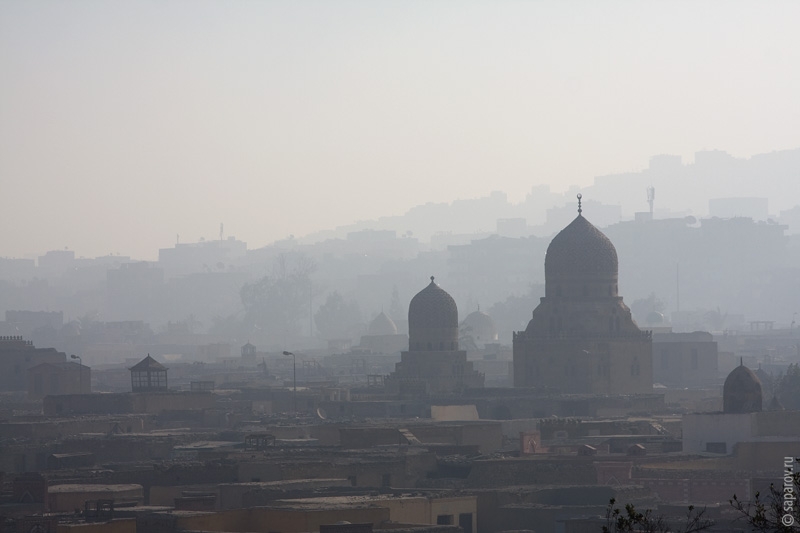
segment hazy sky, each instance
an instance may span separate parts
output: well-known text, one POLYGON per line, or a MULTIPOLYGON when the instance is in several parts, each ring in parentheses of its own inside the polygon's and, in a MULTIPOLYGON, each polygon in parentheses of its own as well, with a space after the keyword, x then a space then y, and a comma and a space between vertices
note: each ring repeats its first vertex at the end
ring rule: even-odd
POLYGON ((218 236, 219 223, 254 249, 280 238, 380 216, 400 214, 416 204, 483 196, 493 189, 506 191, 512 201, 520 201, 533 185, 547 183, 559 191, 571 184, 588 184, 595 175, 642 169, 655 153, 681 154, 687 162, 698 149, 721 149, 739 157, 800 146, 800 1, 770 2, 366 1, 5 1, 0 2, 0 256, 15 257, 68 247, 83 257, 119 253, 152 260, 161 246, 218 236))

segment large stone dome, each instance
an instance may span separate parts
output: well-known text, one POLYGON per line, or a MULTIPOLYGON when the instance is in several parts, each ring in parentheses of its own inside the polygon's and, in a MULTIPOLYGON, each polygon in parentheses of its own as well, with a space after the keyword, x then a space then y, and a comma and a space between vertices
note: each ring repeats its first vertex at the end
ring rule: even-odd
POLYGON ((605 235, 583 217, 580 205, 581 195, 578 195, 579 204, 578 215, 573 221, 554 237, 547 249, 545 260, 545 289, 547 297, 575 299, 618 297, 618 259, 615 247, 605 235))
POLYGON ((743 413, 758 412, 762 411, 762 389, 761 382, 753 371, 741 364, 735 368, 727 377, 724 383, 723 390, 723 413, 743 413))
POLYGON ((554 237, 547 249, 545 260, 545 278, 550 279, 556 277, 575 276, 596 277, 617 276, 618 270, 618 261, 616 249, 607 237, 580 214, 573 221, 554 237))
POLYGON ((456 304, 452 297, 435 283, 432 275, 430 284, 413 297, 409 305, 408 317, 409 327, 409 351, 427 351, 458 350, 458 313, 456 304))

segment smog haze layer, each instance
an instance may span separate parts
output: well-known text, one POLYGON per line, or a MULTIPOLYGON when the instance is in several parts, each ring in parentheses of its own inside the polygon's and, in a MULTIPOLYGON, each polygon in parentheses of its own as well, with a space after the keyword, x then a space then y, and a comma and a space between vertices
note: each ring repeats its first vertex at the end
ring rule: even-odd
POLYGON ((5 2, 0 5, 0 177, 2 189, 0 256, 19 257, 67 247, 86 257, 117 253, 153 260, 159 247, 217 236, 220 222, 251 248, 360 220, 402 214, 415 205, 483 196, 494 190, 505 191, 512 202, 521 201, 534 185, 549 185, 554 191, 591 184, 595 176, 644 169, 653 154, 676 154, 690 163, 696 150, 722 149, 737 157, 800 147, 800 49, 796 41, 797 2, 457 2, 116 2, 5 2))

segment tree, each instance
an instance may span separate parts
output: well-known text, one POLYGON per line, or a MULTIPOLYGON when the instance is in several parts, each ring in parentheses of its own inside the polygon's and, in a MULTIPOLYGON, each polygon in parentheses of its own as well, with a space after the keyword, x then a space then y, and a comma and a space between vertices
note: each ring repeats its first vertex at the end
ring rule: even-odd
POLYGON ((688 507, 685 523, 679 526, 672 526, 663 515, 655 515, 649 508, 642 513, 637 511, 632 504, 626 504, 623 510, 616 506, 616 502, 613 497, 609 502, 606 513, 606 524, 602 529, 603 533, 623 533, 627 532, 646 533, 694 533, 710 529, 715 524, 711 520, 704 518, 705 509, 697 511, 692 505, 688 507))
POLYGON ((800 365, 796 364, 790 364, 785 373, 778 378, 775 388, 775 394, 783 406, 787 409, 795 410, 800 409, 800 365))
POLYGON ((352 326, 361 322, 361 315, 358 303, 354 300, 346 301, 338 291, 334 291, 327 296, 326 302, 322 305, 314 316, 315 323, 318 331, 321 336, 328 339, 344 337, 347 335, 347 329, 352 326))
POLYGON ((653 293, 651 293, 647 298, 634 300, 630 305, 631 312, 635 320, 640 323, 648 323, 648 315, 654 312, 657 313, 663 313, 666 307, 664 302, 653 293))
POLYGON ((306 316, 307 306, 312 288, 311 274, 317 269, 314 261, 301 254, 297 255, 281 254, 276 260, 272 274, 252 283, 245 284, 239 292, 245 312, 245 329, 249 331, 260 331, 274 337, 280 337, 289 334, 295 335, 300 332, 300 319, 306 316))
POLYGON ((735 493, 729 502, 733 509, 739 513, 741 518, 750 526, 753 531, 767 533, 785 533, 796 532, 800 519, 800 505, 798 501, 798 493, 800 493, 800 471, 795 469, 795 465, 800 462, 800 458, 790 458, 784 458, 784 478, 782 486, 776 488, 774 484, 770 484, 769 493, 766 498, 762 498, 761 494, 756 492, 753 502, 744 502, 738 499, 735 493))
POLYGON ((525 330, 531 317, 531 311, 537 307, 540 297, 544 296, 544 285, 531 285, 527 293, 523 295, 510 295, 504 301, 495 303, 489 308, 487 312, 494 320, 497 327, 498 333, 506 338, 510 338, 513 331, 525 330))
POLYGON ((216 315, 212 318, 212 322, 208 332, 213 335, 223 336, 232 341, 237 341, 242 339, 246 334, 242 331, 243 325, 242 320, 238 318, 238 312, 227 316, 216 315))

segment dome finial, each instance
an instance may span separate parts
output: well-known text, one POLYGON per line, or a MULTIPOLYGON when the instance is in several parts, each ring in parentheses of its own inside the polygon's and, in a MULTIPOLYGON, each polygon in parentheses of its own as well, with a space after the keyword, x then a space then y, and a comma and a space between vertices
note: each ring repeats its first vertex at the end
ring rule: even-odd
POLYGON ((578 204, 578 214, 580 215, 582 212, 581 204, 582 194, 580 193, 577 194, 578 204))
POLYGON ((435 280, 434 276, 432 276, 430 277, 431 283, 434 283, 434 278, 435 280))

